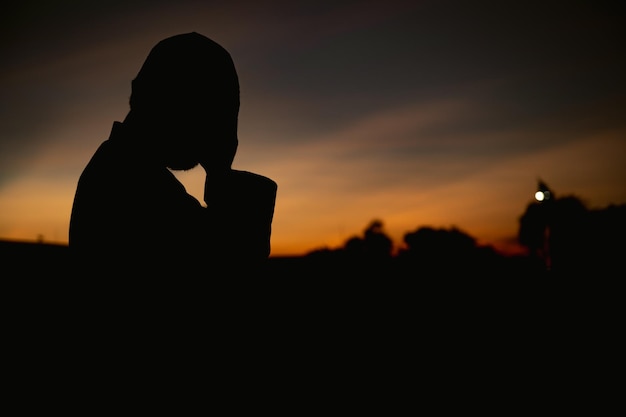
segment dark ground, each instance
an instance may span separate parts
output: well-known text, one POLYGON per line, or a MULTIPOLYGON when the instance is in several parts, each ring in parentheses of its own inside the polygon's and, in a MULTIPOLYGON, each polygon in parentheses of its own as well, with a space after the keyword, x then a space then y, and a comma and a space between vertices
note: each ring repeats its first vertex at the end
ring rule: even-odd
POLYGON ((0 242, 2 273, 0 293, 5 315, 3 336, 12 358, 22 358, 16 364, 37 372, 52 366, 56 375, 68 362, 82 369, 84 363, 104 374, 118 363, 150 357, 150 352, 192 352, 195 358, 205 356, 197 350, 211 352, 211 358, 225 357, 245 368, 241 372, 259 368, 262 375, 274 372, 276 363, 289 372, 335 374, 346 365, 357 375, 370 375, 373 363, 396 374, 414 365, 413 377, 426 367, 438 378, 455 375, 473 375, 470 379, 483 374, 487 362, 498 378, 515 374, 540 378, 532 384, 545 383, 537 373, 558 368, 559 375, 578 379, 586 353, 593 351, 594 364, 605 360, 599 352, 615 350, 623 315, 621 278, 604 275, 559 277, 546 273, 532 274, 523 260, 510 259, 489 274, 461 273, 462 268, 416 269, 407 265, 359 265, 312 257, 270 258, 265 276, 252 278, 223 276, 229 279, 193 280, 134 276, 68 278, 66 272, 68 249, 65 245, 0 242))
MULTIPOLYGON (((428 281, 438 277, 447 277, 452 279, 482 277, 487 275, 496 278, 536 278, 548 276, 548 272, 526 257, 503 257, 494 259, 487 265, 482 264, 473 266, 468 263, 438 261, 434 264, 419 266, 396 259, 375 263, 367 259, 345 259, 331 253, 327 256, 313 256, 269 257, 263 276, 269 278, 297 279, 302 278, 319 278, 323 280, 330 277, 347 279, 372 278, 420 279, 428 281)), ((66 245, 45 243, 0 240, 0 262, 5 276, 11 280, 28 277, 36 279, 51 278, 59 279, 63 277, 69 266, 69 249, 66 245)), ((226 270, 223 276, 228 276, 226 270)))
POLYGON ((119 276, 72 276, 69 272, 69 250, 67 246, 43 243, 0 241, 0 263, 2 267, 2 282, 5 296, 44 301, 57 298, 70 302, 84 298, 118 300, 129 303, 139 300, 148 302, 147 293, 154 299, 169 299, 168 303, 184 303, 186 299, 195 299, 197 303, 228 303, 265 308, 270 305, 281 305, 286 309, 332 309, 350 305, 354 308, 378 308, 392 310, 414 305, 439 307, 447 305, 454 308, 501 304, 500 308, 518 305, 523 310, 533 305, 567 303, 594 304, 608 293, 615 297, 623 292, 615 290, 624 277, 611 276, 609 271, 602 271, 596 274, 580 273, 555 274, 542 268, 525 257, 490 259, 488 263, 477 264, 472 267, 471 262, 439 261, 428 264, 403 261, 396 259, 376 263, 331 256, 270 257, 264 272, 237 278, 224 271, 221 276, 202 279, 201 273, 194 277, 151 277, 129 276, 121 270, 119 276), (223 299, 211 299, 214 294, 223 294, 223 299))

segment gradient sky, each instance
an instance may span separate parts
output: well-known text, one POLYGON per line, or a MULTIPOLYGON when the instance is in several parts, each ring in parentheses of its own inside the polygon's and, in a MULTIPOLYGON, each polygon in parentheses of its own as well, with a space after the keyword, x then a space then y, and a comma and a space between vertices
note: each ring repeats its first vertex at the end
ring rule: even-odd
MULTIPOLYGON (((592 209, 626 202, 626 19, 624 1, 359 1, 150 1, 110 1, 91 4, 86 1, 20 1, 4 5, 2 21, 0 85, 0 238, 66 243, 72 202, 78 177, 94 151, 109 135, 113 121, 126 117, 131 82, 152 47, 160 40, 175 34, 196 31, 215 40, 231 52, 240 77, 242 103, 239 121, 240 146, 233 167, 271 176, 279 185, 272 235, 272 255, 302 254, 321 247, 339 248, 350 236, 359 235, 373 219, 380 219, 399 248, 403 235, 422 226, 457 227, 483 243, 505 250, 516 240, 519 218, 531 201, 540 177, 559 195, 577 195, 592 209)), ((202 200, 203 172, 197 170, 177 174, 191 194, 202 200)))

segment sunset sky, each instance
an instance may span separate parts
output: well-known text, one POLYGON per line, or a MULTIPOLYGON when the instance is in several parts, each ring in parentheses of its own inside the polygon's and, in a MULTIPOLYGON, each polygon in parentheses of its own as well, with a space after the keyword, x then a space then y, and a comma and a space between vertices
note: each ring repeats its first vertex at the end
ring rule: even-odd
MULTIPOLYGON (((231 53, 240 78, 239 150, 233 167, 272 177, 279 185, 272 235, 272 255, 296 255, 324 247, 335 248, 362 232, 373 219, 381 219, 388 235, 401 247, 403 235, 422 226, 458 228, 485 244, 504 250, 514 249, 519 219, 532 199, 540 177, 559 195, 577 195, 592 209, 626 202, 626 7, 623 1, 312 1, 126 1, 91 2, 85 1, 13 1, 2 8, 0 82, 0 238, 67 243, 72 200, 80 173, 100 143, 108 138, 113 121, 121 121, 127 113, 131 82, 153 45, 174 34, 196 31, 214 39, 231 53)), ((202 201, 203 173, 200 169, 177 174, 190 193, 202 201)))

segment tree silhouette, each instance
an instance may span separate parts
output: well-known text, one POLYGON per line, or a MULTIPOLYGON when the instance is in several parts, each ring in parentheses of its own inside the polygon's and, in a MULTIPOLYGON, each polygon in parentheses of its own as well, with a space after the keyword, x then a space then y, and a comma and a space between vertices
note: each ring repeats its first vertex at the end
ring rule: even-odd
POLYGON ((518 242, 529 249, 530 256, 543 264, 544 269, 563 276, 575 276, 595 274, 600 272, 613 274, 624 270, 623 256, 626 252, 625 238, 626 234, 626 205, 610 205, 606 208, 590 210, 579 197, 571 195, 544 201, 530 203, 519 220, 518 242))
POLYGON ((430 272, 468 272, 476 268, 480 262, 482 266, 485 255, 496 255, 492 250, 477 247, 475 239, 456 227, 452 227, 448 229, 423 226, 412 232, 405 233, 403 240, 406 246, 398 255, 406 270, 430 272))
POLYGON ((370 222, 361 235, 350 236, 340 248, 334 249, 324 248, 311 251, 305 256, 309 259, 323 265, 326 272, 332 271, 337 273, 354 274, 376 274, 384 272, 390 268, 393 257, 393 241, 385 232, 382 220, 376 218, 370 222))

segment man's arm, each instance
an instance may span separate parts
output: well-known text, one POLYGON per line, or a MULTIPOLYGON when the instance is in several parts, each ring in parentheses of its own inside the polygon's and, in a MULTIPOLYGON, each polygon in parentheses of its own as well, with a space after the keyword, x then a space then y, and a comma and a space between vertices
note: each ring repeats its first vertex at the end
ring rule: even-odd
POLYGON ((271 250, 271 229, 277 192, 277 184, 269 178, 246 171, 230 170, 220 175, 206 175, 204 200, 211 215, 224 238, 221 249, 226 257, 242 262, 264 260, 268 258, 271 250))

